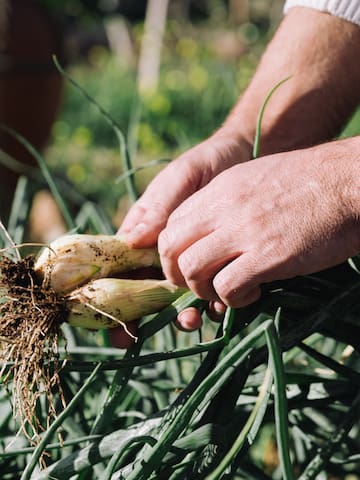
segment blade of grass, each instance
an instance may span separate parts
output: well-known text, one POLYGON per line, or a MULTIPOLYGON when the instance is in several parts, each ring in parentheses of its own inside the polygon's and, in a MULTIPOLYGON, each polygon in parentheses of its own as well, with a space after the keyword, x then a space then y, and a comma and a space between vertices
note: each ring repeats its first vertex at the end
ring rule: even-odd
POLYGON ((335 372, 339 375, 349 380, 360 387, 360 373, 347 366, 336 361, 302 342, 299 344, 299 348, 305 352, 310 356, 315 359, 320 363, 335 372))
POLYGON ((67 406, 59 415, 56 419, 46 431, 43 436, 39 444, 35 449, 34 452, 23 473, 20 480, 30 480, 31 475, 45 449, 48 442, 51 437, 62 423, 72 412, 76 406, 97 376, 99 370, 100 364, 98 364, 79 390, 67 406))
POLYGON ((111 480, 112 476, 116 469, 123 455, 128 453, 127 451, 133 444, 138 443, 145 443, 151 445, 155 445, 156 441, 153 437, 149 436, 140 436, 135 438, 129 439, 128 442, 123 445, 122 448, 115 452, 108 463, 107 467, 102 477, 102 480, 111 480))
POLYGON ((270 395, 270 390, 273 379, 273 376, 270 368, 268 367, 265 374, 264 379, 259 389, 259 394, 255 404, 244 426, 232 446, 228 451, 219 465, 215 468, 211 474, 207 475, 206 480, 217 480, 221 479, 226 470, 231 464, 233 460, 239 453, 248 438, 249 443, 252 443, 262 423, 268 403, 270 395))
POLYGON ((0 164, 6 168, 21 175, 31 178, 35 180, 39 180, 39 177, 37 169, 29 166, 17 160, 4 151, 0 147, 0 164))
POLYGON ((260 148, 260 144, 261 130, 262 121, 265 109, 270 99, 274 93, 280 86, 291 78, 290 76, 280 81, 270 90, 265 99, 262 105, 257 119, 255 135, 254 142, 253 150, 253 154, 252 154, 254 159, 258 157, 260 148))
POLYGON ((276 435, 279 453, 280 463, 282 470, 284 480, 294 480, 294 474, 290 457, 290 444, 288 422, 288 412, 286 392, 286 384, 285 375, 280 344, 277 332, 273 324, 265 331, 267 343, 271 360, 271 364, 273 371, 275 391, 274 396, 275 420, 276 435))
POLYGON ((155 159, 138 166, 134 167, 133 167, 116 178, 115 183, 119 183, 123 181, 130 175, 132 175, 142 170, 155 166, 159 165, 163 163, 167 163, 171 162, 171 159, 163 158, 165 159, 160 158, 162 159, 155 159))
MULTIPOLYGON (((172 351, 176 350, 177 344, 178 344, 175 331, 172 325, 167 325, 162 331, 161 339, 162 343, 160 346, 160 351, 165 351, 169 350, 172 351)), ((181 385, 183 384, 184 380, 181 367, 181 361, 178 359, 172 359, 165 364, 169 377, 173 379, 176 384, 181 385)))
MULTIPOLYGON (((149 439, 161 420, 161 415, 156 418, 149 418, 127 429, 123 429, 115 431, 103 437, 98 441, 93 441, 88 445, 81 449, 61 459, 32 480, 44 480, 52 477, 57 478, 69 478, 74 475, 79 474, 96 463, 103 462, 107 459, 121 452, 125 452, 127 445, 133 444, 138 439, 149 439)), ((221 438, 223 431, 218 426, 209 424, 202 426, 185 436, 177 440, 174 445, 175 451, 168 452, 164 461, 170 461, 176 454, 177 450, 191 451, 194 447, 199 448, 203 447, 213 438, 221 438)), ((54 448, 59 445, 57 443, 54 448)))
MULTIPOLYGON (((139 339, 137 343, 133 344, 126 352, 124 359, 133 359, 138 358, 142 345, 146 338, 158 331, 173 320, 178 312, 189 306, 197 304, 202 302, 190 292, 177 299, 170 307, 165 308, 153 321, 149 322, 139 329, 138 335, 139 339)), ((97 434, 102 433, 113 417, 114 411, 124 392, 124 388, 127 384, 133 371, 134 365, 128 367, 124 367, 118 370, 115 375, 113 381, 106 398, 93 424, 91 434, 97 434)))
MULTIPOLYGON (((75 81, 61 66, 55 55, 54 54, 53 60, 57 69, 92 105, 94 105, 107 121, 115 133, 119 143, 121 157, 123 164, 123 170, 126 172, 132 169, 132 165, 124 134, 122 132, 120 127, 110 114, 92 97, 86 92, 84 88, 75 81)), ((138 198, 134 175, 133 173, 125 178, 127 191, 130 198, 133 202, 138 198)))
POLYGON ((22 175, 18 180, 11 208, 8 224, 8 231, 15 244, 19 244, 23 242, 24 235, 25 229, 25 225, 29 210, 29 199, 28 190, 29 182, 27 178, 22 175))
MULTIPOLYGON (((196 344, 190 347, 175 349, 172 351, 161 353, 153 353, 131 357, 135 355, 134 353, 127 355, 126 352, 123 359, 118 360, 100 361, 100 371, 111 371, 129 367, 133 368, 135 367, 147 365, 163 361, 182 358, 208 352, 221 348, 224 344, 224 339, 222 337, 215 340, 207 342, 196 344)), ((64 371, 79 372, 90 372, 99 361, 84 361, 68 360, 64 367, 64 371)), ((14 365, 13 362, 7 362, 3 372, 5 373, 14 365)))
POLYGON ((337 430, 328 439, 326 444, 318 450, 317 454, 314 457, 300 476, 298 480, 315 480, 320 472, 324 469, 334 451, 343 441, 353 426, 358 420, 360 411, 360 393, 358 393, 348 411, 344 417, 344 421, 340 425, 337 430))
POLYGON ((136 90, 130 110, 130 114, 128 130, 127 135, 127 142, 131 158, 136 158, 138 150, 138 142, 139 134, 138 136, 139 126, 143 112, 144 105, 143 104, 143 100, 136 90))
POLYGON ((76 228, 74 223, 70 212, 64 201, 50 172, 42 155, 21 135, 11 128, 5 125, 0 123, 0 128, 11 135, 19 141, 37 161, 41 171, 58 206, 69 229, 76 228))
POLYGON ((6 228, 1 219, 0 220, 0 238, 2 238, 5 245, 11 255, 13 255, 16 260, 20 260, 21 256, 18 247, 15 243, 13 239, 6 228))
POLYGON ((356 271, 359 275, 360 273, 360 256, 358 255, 356 256, 348 259, 348 263, 352 269, 356 271))
POLYGON ((161 420, 161 413, 156 417, 150 417, 143 421, 139 422, 133 426, 126 429, 122 429, 111 433, 105 436, 98 442, 93 442, 82 449, 74 452, 51 465, 46 470, 35 476, 30 480, 47 480, 52 477, 62 479, 67 479, 84 471, 93 465, 103 461, 113 455, 124 447, 131 440, 141 437, 147 437, 151 435, 154 430, 159 424, 161 420))
POLYGON ((214 395, 218 390, 223 382, 232 374, 232 370, 244 360, 252 347, 264 333, 272 321, 265 321, 244 338, 238 339, 239 341, 219 363, 215 368, 198 386, 183 406, 166 426, 165 430, 161 429, 159 439, 155 447, 148 449, 141 453, 141 461, 134 465, 134 471, 128 476, 127 480, 147 480, 154 470, 159 466, 162 459, 174 441, 189 423, 195 411, 201 411, 210 397, 214 395))
POLYGON ((360 460, 360 453, 351 455, 345 459, 342 459, 334 457, 331 458, 331 463, 335 464, 336 465, 345 465, 351 463, 359 462, 360 460))
POLYGON ((75 219, 75 223, 77 226, 77 231, 84 231, 88 229, 88 227, 93 227, 96 233, 100 233, 105 234, 112 235, 115 233, 113 225, 109 221, 102 210, 95 204, 93 202, 87 201, 82 206, 75 219))
MULTIPOLYGON (((229 323, 224 329, 223 336, 214 340, 202 343, 196 344, 190 347, 175 349, 172 351, 160 353, 153 353, 136 356, 135 352, 138 348, 139 342, 133 345, 125 354, 124 358, 120 360, 104 361, 84 361, 68 360, 63 368, 64 371, 81 372, 85 372, 92 371, 95 366, 99 363, 99 370, 104 371, 119 370, 123 368, 132 368, 139 366, 151 364, 162 361, 186 357, 211 351, 220 348, 228 343, 229 335, 229 323)), ((198 299, 191 293, 185 295, 189 298, 195 299, 189 303, 187 299, 177 299, 181 301, 180 305, 193 305, 197 302, 202 303, 202 301, 198 299)), ((162 317, 166 318, 168 314, 174 316, 174 308, 171 306, 159 314, 158 318, 162 317)), ((102 354, 102 348, 96 353, 96 349, 90 348, 81 349, 80 347, 79 352, 85 353, 102 354)), ((3 363, 4 374, 13 366, 13 362, 7 362, 5 367, 3 363)), ((112 355, 119 354, 120 350, 114 349, 112 355)), ((164 326, 158 324, 156 328, 159 330, 164 326)), ((156 319, 149 323, 157 323, 156 319)), ((175 312, 180 311, 176 308, 175 312)), ((149 337, 146 335, 144 339, 149 337)))
MULTIPOLYGON (((46 451, 55 450, 60 450, 65 447, 70 446, 79 445, 80 443, 94 441, 98 440, 103 437, 99 435, 94 435, 92 436, 87 436, 71 439, 73 440, 68 440, 61 443, 51 443, 46 445, 46 451)), ((0 452, 0 458, 14 457, 22 455, 33 454, 36 447, 25 447, 27 448, 17 449, 18 450, 0 452)))

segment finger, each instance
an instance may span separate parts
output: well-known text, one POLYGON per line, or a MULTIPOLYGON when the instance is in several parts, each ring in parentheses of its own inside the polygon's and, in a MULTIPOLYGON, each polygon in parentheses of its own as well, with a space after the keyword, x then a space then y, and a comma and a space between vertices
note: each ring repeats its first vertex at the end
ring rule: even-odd
POLYGON ((188 248, 193 243, 203 236, 207 236, 210 232, 210 226, 196 214, 184 222, 173 222, 171 226, 166 228, 159 234, 158 243, 158 247, 162 268, 166 278, 175 284, 185 286, 187 285, 178 263, 178 259, 182 252, 188 248))
POLYGON ((212 321, 216 322, 220 322, 223 320, 227 307, 225 304, 220 301, 210 301, 207 306, 206 311, 207 315, 212 321))
POLYGON ((237 307, 244 307, 253 303, 257 301, 261 296, 261 287, 257 286, 247 292, 238 303, 237 307))
POLYGON ((118 234, 127 234, 133 230, 136 226, 136 225, 140 224, 143 217, 147 209, 143 205, 145 192, 142 197, 134 203, 126 214, 123 220, 121 225, 118 230, 118 234))
POLYGON ((152 247, 156 245, 159 232, 164 228, 169 214, 171 210, 171 205, 168 203, 168 209, 164 208, 164 206, 153 201, 151 210, 143 206, 143 203, 147 201, 145 196, 139 200, 131 209, 122 224, 117 233, 122 236, 130 246, 143 248, 152 247))
MULTIPOLYGON (((127 349, 133 344, 135 339, 126 332, 123 327, 116 327, 109 330, 109 335, 110 341, 113 346, 117 348, 122 348, 127 349)), ((127 328, 132 335, 136 336, 138 323, 137 321, 133 321, 126 324, 127 328)))
POLYGON ((175 324, 179 330, 186 331, 193 331, 201 328, 202 324, 202 319, 200 311, 193 307, 189 307, 180 312, 177 317, 175 324))
POLYGON ((225 267, 214 277, 213 282, 214 289, 221 300, 227 305, 235 308, 242 307, 254 302, 260 297, 261 293, 260 284, 266 282, 269 277, 269 271, 262 265, 258 259, 254 258, 252 254, 245 253, 234 260, 225 267))
POLYGON ((119 233, 126 235, 126 239, 129 244, 140 247, 146 247, 155 245, 159 233, 165 226, 171 212, 185 199, 195 191, 199 182, 198 176, 202 173, 198 169, 190 167, 185 157, 180 158, 171 163, 154 178, 140 199, 135 203, 126 216, 119 230, 119 233))
POLYGON ((178 258, 178 267, 188 287, 200 298, 208 300, 218 300, 219 298, 213 285, 213 279, 221 269, 234 259, 240 255, 239 247, 236 243, 232 243, 228 235, 225 236, 225 230, 217 230, 202 238, 188 247, 178 258), (226 250, 223 246, 226 245, 226 250))

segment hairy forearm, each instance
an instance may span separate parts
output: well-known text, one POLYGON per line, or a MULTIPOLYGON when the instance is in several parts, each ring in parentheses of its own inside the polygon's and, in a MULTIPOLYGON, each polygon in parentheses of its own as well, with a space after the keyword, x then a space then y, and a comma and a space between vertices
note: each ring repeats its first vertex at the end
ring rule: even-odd
POLYGON ((305 147, 329 140, 338 134, 344 124, 360 101, 360 62, 360 27, 331 15, 306 8, 292 8, 284 19, 265 52, 250 84, 219 131, 252 143, 255 133, 256 120, 263 101, 273 86, 288 76, 292 77, 276 91, 270 100, 263 119, 260 151, 261 155, 305 147))

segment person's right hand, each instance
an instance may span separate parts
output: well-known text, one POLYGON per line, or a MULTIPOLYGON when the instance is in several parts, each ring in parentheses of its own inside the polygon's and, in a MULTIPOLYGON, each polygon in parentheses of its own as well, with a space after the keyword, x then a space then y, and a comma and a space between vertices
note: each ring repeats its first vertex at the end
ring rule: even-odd
MULTIPOLYGON (((251 154, 251 147, 246 141, 237 141, 220 131, 208 139, 189 150, 173 161, 157 175, 149 185, 140 199, 132 206, 119 230, 119 234, 125 235, 126 241, 133 246, 141 248, 155 246, 159 234, 166 224, 169 216, 181 203, 198 190, 208 184, 215 176, 233 165, 250 160, 251 154)), ((179 313, 176 324, 181 329, 190 331, 201 327, 201 314, 191 307, 179 313)), ((133 343, 133 339, 125 331, 122 327, 109 330, 111 342, 115 346, 121 348, 127 348, 133 343)), ((218 303, 210 307, 210 316, 222 315, 224 306, 218 303)), ((137 323, 136 321, 128 325, 131 332, 136 335, 137 323)))
POLYGON ((209 138, 186 152, 173 161, 158 174, 150 183, 142 196, 131 208, 125 218, 118 233, 124 235, 128 243, 135 248, 142 248, 155 246, 160 232, 165 226, 169 215, 185 200, 194 193, 209 183, 217 174, 234 165, 250 160, 251 154, 251 146, 243 140, 237 141, 220 130, 209 138))

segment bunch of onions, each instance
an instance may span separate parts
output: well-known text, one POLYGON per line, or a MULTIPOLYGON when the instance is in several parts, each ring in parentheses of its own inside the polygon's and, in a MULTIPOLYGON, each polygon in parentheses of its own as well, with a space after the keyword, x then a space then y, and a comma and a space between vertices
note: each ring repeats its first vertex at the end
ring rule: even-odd
POLYGON ((119 278, 143 267, 160 267, 159 257, 156 249, 131 249, 120 236, 74 234, 61 237, 42 250, 36 259, 29 257, 14 261, 5 256, 0 258, 0 289, 2 296, 0 307, 0 365, 3 364, 0 375, 5 383, 12 380, 14 415, 20 418, 20 429, 32 443, 36 443, 44 426, 40 425, 36 413, 39 398, 45 393, 48 401, 48 422, 57 415, 53 397, 56 389, 64 403, 61 387, 60 372, 62 367, 58 347, 62 334, 61 325, 66 322, 73 326, 94 330, 121 326, 130 334, 125 323, 156 312, 167 306, 184 293, 185 289, 172 285, 168 280, 119 278))
POLYGON ((139 280, 116 278, 116 276, 145 267, 160 267, 158 252, 155 248, 141 249, 130 248, 121 236, 93 235, 84 235, 78 234, 60 237, 43 250, 34 265, 34 270, 45 285, 49 285, 55 292, 64 297, 67 314, 66 320, 70 325, 93 329, 113 328, 119 325, 158 311, 170 304, 187 290, 178 287, 165 280, 148 279, 139 280))

